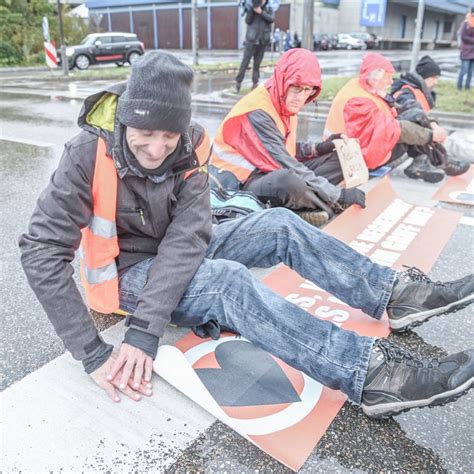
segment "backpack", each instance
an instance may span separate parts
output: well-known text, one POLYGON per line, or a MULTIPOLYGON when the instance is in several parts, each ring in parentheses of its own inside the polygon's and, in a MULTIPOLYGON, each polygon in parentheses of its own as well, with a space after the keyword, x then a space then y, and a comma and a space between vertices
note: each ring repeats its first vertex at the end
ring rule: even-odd
POLYGON ((232 219, 246 216, 251 213, 260 211, 266 209, 266 208, 257 198, 253 193, 244 191, 236 191, 226 190, 222 189, 211 189, 210 193, 211 199, 211 210, 214 222, 219 223, 232 219))

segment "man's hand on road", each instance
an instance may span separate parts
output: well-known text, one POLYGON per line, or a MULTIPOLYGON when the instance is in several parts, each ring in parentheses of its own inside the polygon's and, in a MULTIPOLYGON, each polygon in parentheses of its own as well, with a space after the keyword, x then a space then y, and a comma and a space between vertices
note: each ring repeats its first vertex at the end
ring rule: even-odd
MULTIPOLYGON (((140 350, 123 343, 119 353, 114 352, 104 364, 96 370, 90 374, 95 383, 103 389, 114 402, 120 402, 117 389, 135 401, 140 401, 141 395, 152 396, 151 374, 152 368, 152 359, 140 350), (130 361, 135 356, 131 355, 136 351, 140 352, 145 360, 141 366, 142 370, 128 371, 128 376, 126 375, 124 365, 130 367, 130 361), (140 377, 137 382, 137 377, 140 372, 140 377), (146 359, 150 359, 149 363, 146 359)), ((138 357, 139 361, 143 358, 138 357)))

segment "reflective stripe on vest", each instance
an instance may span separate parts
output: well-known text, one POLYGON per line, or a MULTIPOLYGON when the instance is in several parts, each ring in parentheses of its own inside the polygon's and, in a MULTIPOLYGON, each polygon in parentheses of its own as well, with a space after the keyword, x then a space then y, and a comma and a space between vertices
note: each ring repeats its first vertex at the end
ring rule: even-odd
POLYGON ((402 89, 407 89, 411 91, 415 98, 417 102, 421 105, 424 112, 427 113, 431 110, 429 103, 421 89, 418 89, 411 86, 407 84, 404 84, 401 89, 397 91, 394 95, 395 99, 396 97, 397 99, 402 92, 402 89))
POLYGON ((85 289, 86 299, 90 308, 103 313, 109 313, 119 309, 118 273, 115 259, 119 253, 116 225, 115 221, 117 194, 117 186, 118 178, 113 160, 107 156, 105 142, 101 137, 98 141, 94 174, 92 186, 93 206, 93 215, 87 227, 81 230, 82 234, 81 248, 79 252, 81 267, 81 280, 85 289))
POLYGON ((215 136, 214 145, 211 163, 218 168, 232 172, 241 182, 245 182, 256 166, 231 146, 224 141, 223 130, 225 125, 229 120, 246 114, 256 110, 263 110, 272 118, 281 134, 286 137, 285 146, 290 156, 295 157, 296 153, 296 137, 297 119, 296 115, 290 118, 290 129, 287 131, 283 122, 273 104, 270 96, 264 85, 260 85, 244 97, 233 107, 220 126, 215 136))

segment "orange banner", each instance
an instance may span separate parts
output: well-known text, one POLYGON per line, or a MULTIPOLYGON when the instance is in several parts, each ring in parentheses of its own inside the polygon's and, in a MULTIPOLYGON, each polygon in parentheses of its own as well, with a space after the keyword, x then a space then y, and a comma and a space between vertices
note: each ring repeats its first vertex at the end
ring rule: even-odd
POLYGON ((474 165, 471 165, 470 169, 465 173, 459 176, 455 176, 449 177, 433 196, 433 199, 440 201, 474 206, 474 165))
MULTIPOLYGON (((176 344, 203 384, 220 407, 221 413, 214 407, 208 410, 266 452, 295 471, 300 469, 346 400, 341 392, 328 389, 240 337, 228 336, 215 341, 203 340, 189 334, 176 344)), ((397 197, 391 187, 389 178, 384 178, 367 196, 367 208, 363 209, 353 206, 333 221, 324 231, 379 262, 400 269, 405 264, 429 271, 452 234, 461 216, 455 212, 410 204, 397 197)), ((283 297, 304 309, 314 316, 328 320, 339 326, 366 336, 384 337, 390 333, 386 318, 377 321, 359 311, 353 309, 287 267, 281 266, 263 280, 266 284, 283 297)), ((198 384, 195 379, 189 388, 190 394, 198 384)))

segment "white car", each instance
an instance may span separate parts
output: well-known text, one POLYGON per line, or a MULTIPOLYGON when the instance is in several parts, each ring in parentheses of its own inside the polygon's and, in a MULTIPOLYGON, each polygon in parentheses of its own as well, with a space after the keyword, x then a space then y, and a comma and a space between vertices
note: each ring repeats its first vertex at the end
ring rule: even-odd
POLYGON ((349 50, 354 49, 366 49, 367 47, 366 43, 362 39, 356 38, 348 34, 337 34, 337 49, 347 49, 349 50))

